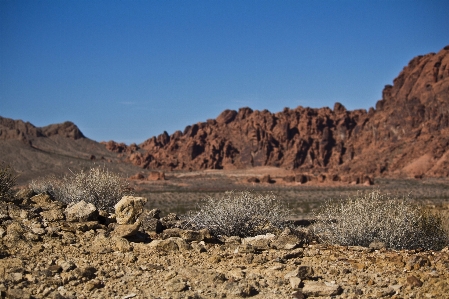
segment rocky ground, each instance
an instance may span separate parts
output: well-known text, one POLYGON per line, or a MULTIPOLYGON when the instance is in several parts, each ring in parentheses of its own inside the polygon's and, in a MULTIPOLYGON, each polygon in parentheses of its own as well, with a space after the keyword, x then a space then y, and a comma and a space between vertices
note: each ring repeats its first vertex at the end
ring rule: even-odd
POLYGON ((286 229, 282 232, 249 238, 230 237, 214 238, 206 230, 196 231, 180 229, 182 222, 172 214, 159 219, 159 212, 143 210, 145 198, 125 197, 117 205, 113 216, 95 209, 93 205, 82 202, 68 207, 54 201, 46 194, 35 195, 26 190, 21 190, 13 202, 0 202, 0 298, 239 298, 243 297, 264 298, 448 298, 449 290, 449 247, 439 251, 396 251, 383 248, 381 244, 371 243, 370 248, 335 246, 319 244, 304 229, 296 228, 286 229))

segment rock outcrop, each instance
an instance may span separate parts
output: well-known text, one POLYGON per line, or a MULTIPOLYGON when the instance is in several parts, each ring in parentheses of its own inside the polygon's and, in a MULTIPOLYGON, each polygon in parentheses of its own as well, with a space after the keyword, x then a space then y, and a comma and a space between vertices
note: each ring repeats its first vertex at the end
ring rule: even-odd
POLYGON ((126 154, 130 162, 143 168, 154 169, 182 169, 186 170, 246 168, 256 166, 274 166, 297 170, 301 173, 320 173, 333 180, 344 180, 353 181, 366 174, 378 176, 449 176, 449 72, 449 45, 438 53, 433 53, 413 58, 393 82, 385 87, 375 109, 347 111, 341 103, 336 103, 332 109, 326 107, 318 109, 299 107, 293 109, 285 108, 282 112, 274 113, 243 108, 238 111, 225 110, 216 119, 187 126, 183 132, 177 131, 170 136, 166 132, 156 137, 152 137, 141 144, 129 146, 112 142, 106 144, 107 148, 113 151, 126 154), (348 175, 356 176, 349 179, 348 175))
POLYGON ((29 142, 31 138, 38 137, 49 137, 54 135, 58 135, 64 137, 75 139, 86 138, 76 125, 69 121, 59 124, 54 124, 43 127, 36 127, 31 123, 20 120, 16 120, 5 118, 0 116, 0 140, 6 140, 13 139, 20 140, 24 142, 29 142))

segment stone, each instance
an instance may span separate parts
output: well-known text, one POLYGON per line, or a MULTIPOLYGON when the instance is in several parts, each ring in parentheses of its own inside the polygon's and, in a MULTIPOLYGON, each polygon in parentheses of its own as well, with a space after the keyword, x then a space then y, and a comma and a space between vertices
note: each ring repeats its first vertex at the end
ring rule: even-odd
POLYGON ((301 265, 303 266, 299 266, 295 271, 296 271, 296 275, 293 275, 300 278, 304 280, 313 278, 314 272, 314 271, 312 267, 311 266, 301 265))
POLYGON ((66 220, 72 222, 81 222, 97 220, 98 218, 98 211, 96 207, 91 203, 88 203, 83 200, 79 202, 71 205, 70 205, 65 209, 64 213, 66 217, 66 220))
POLYGON ((165 284, 165 289, 169 292, 181 292, 185 290, 186 290, 187 286, 186 282, 184 281, 180 278, 174 278, 170 280, 165 284))
POLYGON ((277 237, 273 234, 269 233, 265 235, 259 235, 254 237, 250 237, 244 238, 241 240, 242 244, 249 244, 253 246, 256 250, 268 250, 270 247, 271 241, 277 237))
POLYGON ((303 243, 302 242, 297 236, 293 235, 281 235, 274 238, 271 242, 271 247, 278 249, 286 249, 290 250, 295 248, 301 245, 303 243))
POLYGON ((63 213, 60 209, 53 209, 46 211, 42 211, 40 214, 45 221, 50 222, 60 221, 65 219, 65 217, 63 213))
POLYGON ((35 195, 34 191, 30 188, 22 188, 16 192, 14 196, 18 201, 28 203, 28 199, 29 200, 35 195))
POLYGON ((150 243, 149 244, 150 247, 153 247, 160 251, 175 251, 188 250, 192 247, 188 244, 182 239, 178 237, 170 237, 170 238, 163 240, 154 240, 150 243))
POLYGON ((292 289, 297 289, 299 288, 302 281, 299 277, 290 277, 289 280, 290 285, 292 289))
POLYGON ((304 281, 304 286, 302 289, 302 293, 307 296, 316 296, 314 297, 323 296, 335 296, 341 294, 343 290, 342 289, 339 285, 330 283, 326 283, 317 281, 304 281))
POLYGON ((45 193, 41 193, 30 198, 31 201, 40 206, 47 206, 51 204, 52 202, 51 196, 44 192, 45 193))
POLYGON ((292 296, 292 298, 297 299, 304 299, 306 298, 304 294, 303 295, 302 291, 298 290, 296 291, 295 291, 291 294, 292 296))
POLYGON ((118 224, 131 224, 135 223, 142 212, 147 201, 147 199, 143 197, 125 196, 115 205, 115 210, 116 220, 118 224))
POLYGON ((139 231, 140 225, 140 221, 136 221, 136 223, 132 224, 128 224, 116 225, 113 232, 112 233, 113 236, 122 237, 129 237, 134 235, 139 231))
POLYGON ((147 233, 154 232, 158 234, 162 233, 163 229, 162 223, 161 223, 159 219, 153 218, 143 218, 141 221, 141 229, 142 231, 147 233))
POLYGON ((421 287, 423 284, 423 282, 415 276, 413 275, 411 275, 407 277, 407 283, 412 287, 421 287))

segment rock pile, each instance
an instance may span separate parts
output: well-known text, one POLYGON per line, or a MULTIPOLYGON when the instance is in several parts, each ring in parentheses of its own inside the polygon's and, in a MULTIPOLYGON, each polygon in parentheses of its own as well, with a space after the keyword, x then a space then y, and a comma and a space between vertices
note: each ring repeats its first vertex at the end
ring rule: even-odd
POLYGON ((89 203, 81 202, 67 207, 53 200, 46 194, 33 195, 29 192, 21 192, 14 202, 2 202, 0 206, 0 298, 232 298, 252 297, 257 298, 446 298, 449 291, 449 248, 436 252, 387 250, 380 244, 372 244, 372 248, 333 246, 316 243, 303 229, 287 229, 277 234, 270 234, 247 238, 240 238, 235 236, 215 238, 206 230, 196 231, 181 229, 186 226, 174 213, 161 218, 159 210, 148 211, 143 209, 145 198, 125 197, 116 205, 114 215, 95 210, 89 203))

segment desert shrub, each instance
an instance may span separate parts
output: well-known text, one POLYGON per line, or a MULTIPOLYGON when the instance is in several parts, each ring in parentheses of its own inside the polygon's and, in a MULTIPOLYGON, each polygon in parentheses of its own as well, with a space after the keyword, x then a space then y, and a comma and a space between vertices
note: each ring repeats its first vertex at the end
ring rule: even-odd
POLYGON ((48 177, 41 178, 34 180, 32 180, 29 184, 29 188, 33 190, 36 194, 44 193, 45 192, 49 194, 54 198, 57 198, 56 194, 59 189, 58 187, 61 182, 62 181, 54 176, 46 176, 48 177))
POLYGON ((316 215, 316 222, 312 228, 313 232, 319 236, 320 240, 326 243, 354 246, 358 245, 367 247, 371 242, 376 241, 385 243, 386 247, 396 249, 414 249, 418 248, 439 250, 448 243, 448 233, 443 229, 441 217, 418 206, 412 205, 407 197, 399 198, 384 194, 379 191, 373 191, 368 193, 359 193, 354 197, 350 197, 344 200, 328 201, 316 215))
POLYGON ((277 229, 281 229, 286 223, 288 215, 287 211, 276 198, 274 194, 263 194, 250 191, 236 192, 230 191, 225 193, 220 197, 207 197, 199 208, 199 212, 189 214, 186 218, 188 224, 197 229, 207 228, 213 235, 218 236, 220 235, 245 237, 272 232, 277 229))
POLYGON ((0 200, 7 200, 13 197, 12 188, 15 186, 16 182, 16 175, 15 175, 13 170, 9 165, 2 163, 0 165, 0 200))
POLYGON ((105 210, 110 212, 114 210, 114 205, 125 195, 133 195, 129 185, 121 176, 98 166, 87 171, 82 170, 78 172, 67 175, 60 179, 53 177, 49 177, 30 182, 30 188, 37 193, 47 192, 57 200, 67 204, 76 203, 82 200, 86 202, 94 204, 98 209, 105 210))

